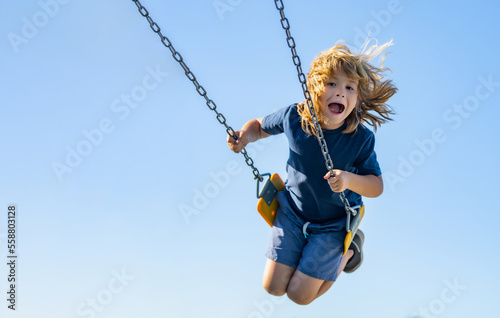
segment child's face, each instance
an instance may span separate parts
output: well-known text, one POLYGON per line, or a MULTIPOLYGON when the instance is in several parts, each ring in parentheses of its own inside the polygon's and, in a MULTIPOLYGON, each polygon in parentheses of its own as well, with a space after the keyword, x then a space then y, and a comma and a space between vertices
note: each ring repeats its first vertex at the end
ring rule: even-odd
POLYGON ((321 111, 327 122, 322 124, 321 126, 326 129, 336 129, 342 126, 345 120, 355 108, 357 101, 358 80, 349 78, 341 69, 335 73, 335 76, 326 81, 323 94, 319 97, 321 111))

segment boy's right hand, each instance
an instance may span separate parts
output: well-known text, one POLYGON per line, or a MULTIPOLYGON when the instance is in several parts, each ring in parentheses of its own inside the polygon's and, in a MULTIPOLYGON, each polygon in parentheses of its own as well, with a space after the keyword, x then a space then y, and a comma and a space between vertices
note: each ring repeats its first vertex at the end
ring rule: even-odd
POLYGON ((232 137, 229 135, 227 135, 227 140, 229 147, 233 152, 238 153, 248 144, 248 140, 247 136, 246 131, 242 130, 238 131, 235 131, 235 134, 238 139, 239 140, 236 140, 232 137))

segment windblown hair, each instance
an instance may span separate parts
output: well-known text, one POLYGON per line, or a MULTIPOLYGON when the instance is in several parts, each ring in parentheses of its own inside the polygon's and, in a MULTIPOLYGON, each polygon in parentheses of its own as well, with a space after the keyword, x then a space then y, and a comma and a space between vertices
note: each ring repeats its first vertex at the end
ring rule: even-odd
MULTIPOLYGON (((393 110, 385 103, 396 93, 397 89, 391 80, 384 80, 383 72, 391 70, 383 67, 386 54, 382 55, 380 68, 373 66, 370 62, 387 48, 392 45, 392 41, 379 46, 377 43, 367 48, 368 43, 366 43, 361 53, 357 54, 351 52, 347 46, 340 44, 320 53, 312 62, 308 76, 307 86, 320 124, 328 122, 321 112, 320 96, 324 93, 325 85, 335 74, 338 70, 342 70, 349 78, 358 80, 357 99, 357 104, 345 121, 347 125, 343 133, 348 133, 356 131, 359 124, 366 122, 376 129, 382 124, 392 119, 389 116, 394 114, 393 110)), ((298 104, 298 112, 301 117, 302 129, 309 134, 316 135, 316 129, 306 100, 298 104)))

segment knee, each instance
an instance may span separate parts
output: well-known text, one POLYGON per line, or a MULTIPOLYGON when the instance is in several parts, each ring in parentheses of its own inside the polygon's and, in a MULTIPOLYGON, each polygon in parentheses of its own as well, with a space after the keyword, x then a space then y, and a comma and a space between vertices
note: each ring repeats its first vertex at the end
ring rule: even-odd
POLYGON ((315 298, 313 295, 309 295, 304 293, 289 291, 287 294, 288 298, 295 303, 299 305, 307 305, 313 302, 315 298))
POLYGON ((272 284, 268 284, 264 283, 263 286, 266 291, 270 294, 274 296, 283 296, 286 292, 286 290, 282 288, 276 287, 278 286, 273 286, 272 284))

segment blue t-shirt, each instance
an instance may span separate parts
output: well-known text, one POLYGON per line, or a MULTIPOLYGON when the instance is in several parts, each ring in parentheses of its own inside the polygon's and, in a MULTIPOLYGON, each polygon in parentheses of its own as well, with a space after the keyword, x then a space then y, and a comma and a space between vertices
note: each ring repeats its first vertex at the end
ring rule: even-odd
MULTIPOLYGON (((323 177, 328 172, 325 163, 319 144, 315 136, 309 135, 302 130, 301 119, 297 111, 297 104, 293 104, 265 117, 262 122, 262 129, 267 133, 273 135, 284 133, 288 139, 290 152, 287 167, 286 193, 291 205, 297 214, 305 220, 314 223, 323 223, 332 225, 336 229, 345 228, 346 212, 338 194, 332 191, 327 181, 323 177)), ((360 175, 382 175, 374 149, 375 140, 373 132, 360 124, 356 132, 346 134, 341 132, 346 128, 345 122, 342 127, 332 130, 323 129, 323 133, 326 140, 328 149, 335 169, 351 172, 360 175)), ((344 193, 351 206, 362 204, 361 195, 346 189, 344 193)))

